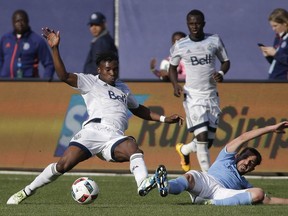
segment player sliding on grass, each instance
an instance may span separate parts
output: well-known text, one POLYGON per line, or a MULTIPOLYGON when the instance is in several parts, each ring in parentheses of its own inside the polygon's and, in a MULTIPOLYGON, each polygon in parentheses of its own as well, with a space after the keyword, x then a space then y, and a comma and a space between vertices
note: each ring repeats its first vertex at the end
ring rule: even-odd
MULTIPOLYGON (((97 64, 98 76, 77 73, 68 73, 63 62, 59 52, 60 34, 53 31, 48 28, 44 28, 43 34, 52 50, 52 54, 55 67, 59 79, 78 90, 82 95, 87 107, 87 111, 89 115, 88 119, 84 122, 82 128, 71 140, 67 149, 57 163, 52 163, 45 168, 43 172, 38 175, 33 182, 20 191, 11 196, 6 204, 18 204, 31 195, 39 188, 55 180, 60 176, 75 167, 78 163, 86 160, 93 156, 97 155, 100 159, 112 162, 126 162, 130 161, 130 170, 134 175, 138 188, 138 192, 140 196, 145 196, 156 184, 154 176, 148 178, 148 173, 143 156, 143 151, 139 149, 135 139, 130 136, 125 136, 123 132, 127 129, 128 123, 128 109, 135 115, 145 120, 165 122, 170 124, 175 123, 182 125, 183 118, 176 114, 166 117, 153 112, 149 108, 139 104, 131 93, 127 85, 122 82, 118 79, 119 71, 119 67, 118 56, 112 53, 100 54, 97 60, 97 64)), ((161 171, 158 183, 162 185, 161 171)))
POLYGON ((256 166, 260 164, 262 159, 260 153, 255 148, 245 147, 239 154, 240 148, 246 146, 248 141, 269 133, 285 133, 284 129, 288 127, 288 120, 280 123, 262 128, 252 130, 244 133, 227 144, 219 154, 216 160, 208 170, 208 173, 191 170, 184 174, 183 176, 167 181, 167 173, 165 168, 162 164, 158 169, 161 168, 164 172, 164 176, 161 172, 161 178, 165 180, 163 184, 157 186, 160 191, 166 191, 171 194, 179 194, 184 191, 188 192, 192 200, 192 203, 217 205, 238 205, 261 204, 288 204, 288 199, 274 197, 270 197, 260 188, 255 188, 247 181, 243 175, 254 170, 256 166))

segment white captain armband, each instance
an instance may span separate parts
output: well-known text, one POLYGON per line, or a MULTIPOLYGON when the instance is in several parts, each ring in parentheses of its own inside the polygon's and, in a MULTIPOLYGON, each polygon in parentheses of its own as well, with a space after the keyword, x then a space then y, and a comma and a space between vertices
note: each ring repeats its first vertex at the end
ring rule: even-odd
POLYGON ((222 71, 218 71, 219 75, 220 73, 223 78, 224 76, 224 72, 222 71))
POLYGON ((161 122, 165 123, 165 119, 166 117, 162 115, 160 117, 160 122, 161 122))

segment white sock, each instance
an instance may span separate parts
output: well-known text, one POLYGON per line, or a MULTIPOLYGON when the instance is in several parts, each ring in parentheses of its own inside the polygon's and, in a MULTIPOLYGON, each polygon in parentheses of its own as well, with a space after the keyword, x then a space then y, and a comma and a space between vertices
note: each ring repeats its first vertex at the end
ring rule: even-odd
POLYGON ((207 172, 210 166, 210 157, 208 147, 208 142, 199 142, 198 140, 197 149, 197 158, 202 171, 205 172, 207 172))
POLYGON ((34 181, 25 187, 24 191, 28 196, 34 192, 37 189, 57 179, 62 174, 57 171, 56 168, 56 163, 51 163, 53 164, 49 164, 34 180, 34 181))
POLYGON ((186 144, 184 144, 181 148, 181 152, 185 155, 189 155, 189 153, 194 152, 194 153, 197 152, 197 140, 195 137, 190 143, 186 144))
POLYGON ((144 179, 148 177, 148 172, 144 161, 144 157, 142 153, 136 153, 132 155, 131 154, 130 161, 130 170, 132 174, 133 174, 136 181, 138 187, 139 187, 141 183, 144 179))

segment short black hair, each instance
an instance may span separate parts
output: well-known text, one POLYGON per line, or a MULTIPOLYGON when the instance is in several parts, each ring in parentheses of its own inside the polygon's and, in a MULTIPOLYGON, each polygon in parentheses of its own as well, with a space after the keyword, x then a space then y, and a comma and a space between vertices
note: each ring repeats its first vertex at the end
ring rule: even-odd
POLYGON ((16 15, 17 14, 21 14, 27 23, 29 23, 29 18, 28 14, 25 10, 21 9, 19 9, 15 11, 14 12, 12 16, 12 21, 16 15))
POLYGON ((195 9, 193 10, 192 10, 187 14, 186 18, 187 20, 189 16, 200 16, 205 23, 205 17, 202 11, 195 9))
POLYGON ((179 31, 177 31, 172 34, 172 39, 176 36, 178 35, 183 38, 186 37, 186 33, 179 31))
POLYGON ((105 61, 112 62, 110 61, 115 61, 119 62, 119 59, 117 54, 113 52, 105 52, 97 54, 96 59, 96 65, 99 66, 101 62, 105 61))

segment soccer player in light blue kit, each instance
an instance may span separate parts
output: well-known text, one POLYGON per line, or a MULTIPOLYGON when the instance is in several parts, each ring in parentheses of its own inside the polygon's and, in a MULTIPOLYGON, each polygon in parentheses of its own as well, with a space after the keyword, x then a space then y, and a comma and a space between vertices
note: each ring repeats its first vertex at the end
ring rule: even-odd
MULTIPOLYGON (((192 200, 192 203, 202 204, 225 205, 237 205, 262 204, 288 204, 288 199, 267 196, 263 190, 263 189, 254 187, 247 181, 243 175, 254 170, 256 166, 260 164, 262 159, 260 154, 255 148, 245 147, 240 153, 240 149, 249 141, 268 133, 285 133, 284 129, 288 127, 288 120, 280 123, 252 130, 244 133, 227 144, 219 154, 216 160, 206 173, 194 170, 190 170, 183 175, 175 179, 170 180, 162 185, 158 186, 160 191, 166 190, 170 194, 179 194, 184 191, 188 192, 192 200)), ((161 165, 161 169, 165 170, 165 175, 161 178, 167 178, 167 173, 165 167, 161 165)))

